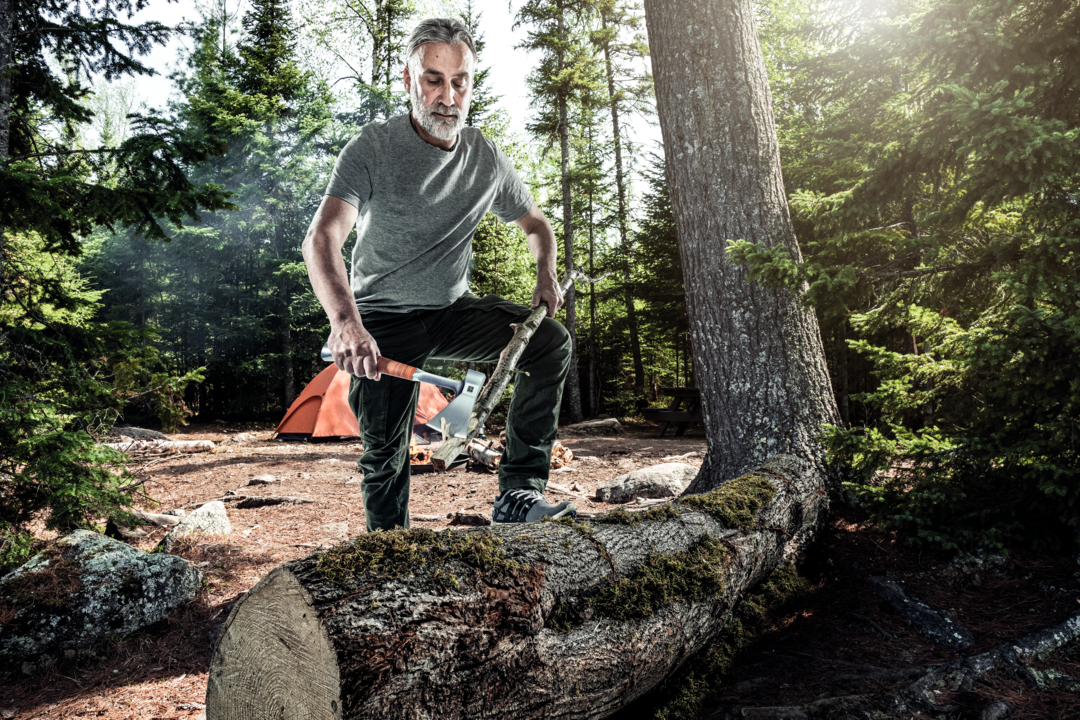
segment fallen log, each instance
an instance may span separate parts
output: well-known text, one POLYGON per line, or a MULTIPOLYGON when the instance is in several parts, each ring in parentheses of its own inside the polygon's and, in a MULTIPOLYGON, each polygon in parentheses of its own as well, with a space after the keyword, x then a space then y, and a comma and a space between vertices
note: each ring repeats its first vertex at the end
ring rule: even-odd
POLYGON ((796 556, 814 534, 828 504, 821 472, 790 456, 776 456, 758 471, 732 480, 717 489, 637 513, 615 511, 587 523, 564 521, 440 532, 418 529, 363 534, 334 548, 286 564, 269 573, 232 610, 214 652, 208 679, 206 719, 291 717, 342 718, 603 718, 654 687, 718 634, 736 601, 777 565, 796 556))
POLYGON ((215 444, 208 440, 187 441, 137 440, 128 440, 128 441, 101 443, 103 446, 118 450, 132 456, 142 456, 152 454, 169 454, 185 452, 206 452, 214 450, 215 444))

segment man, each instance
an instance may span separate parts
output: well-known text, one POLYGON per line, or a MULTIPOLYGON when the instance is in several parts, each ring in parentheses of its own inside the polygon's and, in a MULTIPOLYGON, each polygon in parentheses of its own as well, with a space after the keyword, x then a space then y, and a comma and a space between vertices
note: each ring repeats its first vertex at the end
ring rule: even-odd
POLYGON ((507 446, 499 470, 500 493, 493 506, 493 522, 523 522, 577 515, 572 503, 549 504, 541 495, 546 486, 563 385, 570 361, 570 335, 552 318, 563 301, 556 278, 556 240, 550 224, 535 204, 509 160, 475 128, 465 127, 476 60, 474 41, 466 28, 455 20, 429 19, 416 27, 407 43, 404 82, 413 112, 366 125, 339 155, 324 198, 306 234, 303 251, 312 285, 332 324, 328 345, 337 366, 353 375, 349 402, 357 415, 364 449, 362 490, 368 531, 409 526, 408 504, 410 475, 408 448, 419 385, 395 377, 381 377, 376 365, 380 355, 418 367, 430 358, 494 362, 512 336, 511 323, 522 321, 530 310, 490 294, 482 299, 468 292, 467 275, 473 232, 489 209, 505 222, 514 221, 524 230, 538 269, 532 308, 546 301, 549 310, 521 359, 507 422, 507 446), (340 253, 354 223, 357 230, 350 280, 340 253))

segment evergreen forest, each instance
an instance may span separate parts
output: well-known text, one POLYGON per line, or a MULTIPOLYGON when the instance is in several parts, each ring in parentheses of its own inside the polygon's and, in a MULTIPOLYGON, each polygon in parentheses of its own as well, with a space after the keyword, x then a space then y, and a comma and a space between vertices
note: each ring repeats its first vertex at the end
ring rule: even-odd
MULTIPOLYGON (((134 495, 120 454, 97 444, 117 422, 175 430, 187 422, 276 421, 324 364, 317 355, 330 327, 308 281, 300 247, 338 153, 365 123, 408 111, 401 78, 405 40, 416 20, 433 15, 457 16, 475 32, 479 58, 469 119, 511 158, 557 232, 563 268, 578 267, 596 283, 578 283, 559 316, 575 339, 575 364, 564 396, 563 423, 606 416, 641 422, 643 408, 666 405, 662 387, 695 387, 694 350, 683 297, 678 235, 665 178, 665 151, 640 129, 656 121, 643 9, 635 0, 528 0, 512 3, 515 36, 537 65, 522 80, 532 97, 524 133, 514 133, 502 89, 490 81, 483 4, 402 0, 251 0, 241 5, 207 0, 196 23, 178 28, 130 20, 130 13, 162 0, 0 0, 0 568, 26 557, 34 518, 55 529, 92 526, 130 506, 134 495), (140 108, 129 78, 150 73, 146 53, 179 32, 187 39, 175 71, 155 80, 175 88, 168 107, 140 108)), ((780 142, 784 183, 802 256, 735 238, 716 238, 757 282, 789 288, 817 313, 841 423, 820 430, 847 497, 911 540, 940 549, 1072 546, 1080 536, 1080 68, 1080 4, 1067 0, 763 0, 755 5, 780 142)), ((521 231, 488 215, 475 232, 470 288, 528 304, 534 285, 533 263, 521 231)))

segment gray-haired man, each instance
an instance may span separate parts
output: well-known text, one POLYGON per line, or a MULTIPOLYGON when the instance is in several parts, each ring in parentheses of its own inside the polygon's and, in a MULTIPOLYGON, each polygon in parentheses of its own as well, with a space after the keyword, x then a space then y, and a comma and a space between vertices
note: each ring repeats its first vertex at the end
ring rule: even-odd
POLYGON ((415 28, 407 44, 404 80, 413 112, 366 125, 340 153, 324 198, 308 230, 303 249, 312 285, 331 322, 328 344, 338 367, 353 374, 349 400, 359 420, 364 448, 362 489, 368 530, 409 527, 408 504, 410 476, 408 448, 418 385, 392 377, 381 378, 376 366, 379 355, 419 367, 430 358, 493 362, 512 337, 510 325, 523 319, 530 310, 492 295, 480 298, 468 292, 467 275, 473 232, 488 211, 523 228, 538 268, 532 308, 546 301, 550 310, 522 357, 507 421, 507 446, 499 471, 500 492, 493 509, 494 522, 526 522, 575 514, 572 503, 548 504, 541 495, 546 485, 564 379, 570 362, 570 339, 565 329, 551 318, 563 301, 556 279, 556 241, 550 224, 537 207, 508 159, 475 128, 465 127, 476 60, 473 38, 457 20, 429 19, 415 28), (354 224, 357 230, 350 280, 341 257, 341 249, 354 224))

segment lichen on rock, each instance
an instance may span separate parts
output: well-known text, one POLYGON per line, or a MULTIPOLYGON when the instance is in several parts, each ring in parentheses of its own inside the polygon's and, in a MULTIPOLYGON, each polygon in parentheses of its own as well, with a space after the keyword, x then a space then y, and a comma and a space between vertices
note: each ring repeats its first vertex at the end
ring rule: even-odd
POLYGON ((90 531, 77 530, 0 579, 0 610, 12 619, 0 626, 0 663, 16 667, 18 662, 29 668, 48 663, 49 658, 86 647, 105 637, 121 637, 167 617, 180 605, 194 597, 201 586, 202 574, 181 558, 163 554, 150 554, 90 531))

